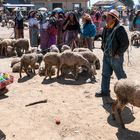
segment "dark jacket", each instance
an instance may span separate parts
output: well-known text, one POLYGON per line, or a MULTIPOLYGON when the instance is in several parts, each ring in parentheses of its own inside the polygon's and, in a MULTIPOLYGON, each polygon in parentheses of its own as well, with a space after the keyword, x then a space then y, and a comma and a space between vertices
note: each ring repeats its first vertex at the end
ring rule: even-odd
MULTIPOLYGON (((129 41, 128 36, 123 26, 119 26, 114 33, 115 34, 111 36, 114 36, 112 40, 111 55, 113 56, 117 55, 121 55, 124 54, 124 53, 127 49, 129 45, 129 41)), ((108 31, 110 30, 105 27, 103 31, 102 37, 103 37, 102 41, 102 45, 101 47, 103 51, 107 48, 107 45, 104 44, 106 44, 106 40, 108 36, 112 31, 108 31)))
POLYGON ((15 19, 15 27, 18 29, 23 29, 24 27, 23 23, 23 19, 19 20, 16 18, 15 19))

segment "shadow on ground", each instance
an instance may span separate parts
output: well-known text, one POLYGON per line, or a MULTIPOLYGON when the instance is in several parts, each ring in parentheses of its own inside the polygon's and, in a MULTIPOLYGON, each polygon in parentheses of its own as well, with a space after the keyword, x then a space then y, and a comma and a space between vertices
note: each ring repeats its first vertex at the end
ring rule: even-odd
POLYGON ((136 131, 134 131, 127 129, 118 129, 118 133, 117 131, 116 135, 118 139, 119 140, 140 140, 140 132, 136 131))
MULTIPOLYGON (((116 119, 115 122, 112 118, 111 114, 112 108, 112 103, 115 101, 110 97, 104 97, 103 99, 102 97, 103 103, 103 108, 110 114, 108 118, 107 117, 107 121, 111 126, 120 128, 121 127, 119 123, 120 122, 119 119, 117 112, 115 114, 116 119)), ((123 111, 122 112, 122 116, 124 124, 128 124, 134 121, 135 119, 135 118, 132 113, 130 109, 131 108, 125 107, 123 111)))
POLYGON ((23 77, 18 79, 18 83, 23 83, 27 81, 32 79, 35 75, 32 73, 31 72, 30 76, 27 76, 27 75, 23 77))
POLYGON ((50 84, 55 82, 65 85, 80 85, 88 83, 95 83, 96 81, 96 79, 94 78, 89 78, 91 77, 87 74, 81 74, 78 76, 78 80, 75 80, 73 76, 71 75, 66 76, 66 78, 65 78, 61 76, 58 78, 54 77, 56 78, 49 79, 47 78, 48 79, 43 79, 42 84, 50 84))

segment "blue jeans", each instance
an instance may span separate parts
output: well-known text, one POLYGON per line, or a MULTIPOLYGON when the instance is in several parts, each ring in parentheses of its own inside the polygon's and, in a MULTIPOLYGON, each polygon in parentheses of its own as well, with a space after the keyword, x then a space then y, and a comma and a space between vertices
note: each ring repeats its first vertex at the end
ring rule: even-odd
POLYGON ((103 60, 103 64, 102 75, 101 90, 104 93, 109 93, 110 85, 110 79, 113 72, 114 70, 114 74, 115 73, 118 80, 122 78, 126 78, 127 77, 126 74, 123 69, 123 63, 124 59, 122 54, 119 58, 115 58, 111 56, 105 55, 104 54, 103 60))

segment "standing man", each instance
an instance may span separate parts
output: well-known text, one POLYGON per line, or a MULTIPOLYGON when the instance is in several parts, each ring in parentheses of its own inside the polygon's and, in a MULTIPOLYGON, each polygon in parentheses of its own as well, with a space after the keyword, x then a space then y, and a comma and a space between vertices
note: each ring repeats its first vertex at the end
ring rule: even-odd
POLYGON ((101 87, 101 91, 96 93, 95 96, 97 97, 110 96, 110 78, 113 72, 113 70, 117 77, 117 79, 125 78, 127 77, 126 74, 123 69, 124 53, 127 49, 129 45, 128 35, 127 34, 123 26, 120 26, 119 21, 119 14, 116 10, 112 9, 108 14, 106 20, 107 24, 104 29, 103 34, 102 46, 101 47, 104 53, 103 60, 102 78, 101 87))

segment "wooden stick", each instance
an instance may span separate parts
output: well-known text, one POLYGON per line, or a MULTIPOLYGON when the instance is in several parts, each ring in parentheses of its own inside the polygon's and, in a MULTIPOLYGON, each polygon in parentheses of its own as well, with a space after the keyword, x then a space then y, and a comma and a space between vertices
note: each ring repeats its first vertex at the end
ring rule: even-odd
POLYGON ((27 105, 24 106, 26 107, 31 106, 37 104, 43 103, 47 103, 47 99, 46 99, 44 100, 43 100, 31 103, 27 105))

